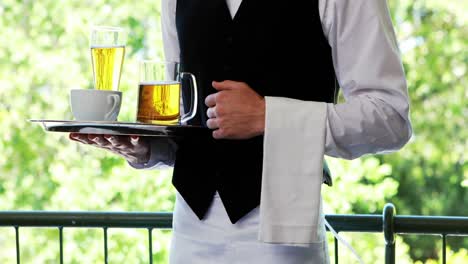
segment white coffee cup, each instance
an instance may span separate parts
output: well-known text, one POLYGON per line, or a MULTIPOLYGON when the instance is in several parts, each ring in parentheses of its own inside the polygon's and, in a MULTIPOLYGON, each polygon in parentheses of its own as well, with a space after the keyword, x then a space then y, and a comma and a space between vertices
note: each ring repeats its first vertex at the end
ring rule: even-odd
POLYGON ((122 92, 118 91, 88 89, 87 89, 72 89, 70 92, 70 99, 71 109, 75 120, 82 121, 116 121, 121 108, 122 92))

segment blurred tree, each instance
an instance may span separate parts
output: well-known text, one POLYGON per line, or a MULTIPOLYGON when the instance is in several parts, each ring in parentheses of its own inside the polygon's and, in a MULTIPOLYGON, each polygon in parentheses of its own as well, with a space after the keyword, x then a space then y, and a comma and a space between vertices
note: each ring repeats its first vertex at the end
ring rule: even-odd
MULTIPOLYGON (((134 171, 124 161, 101 150, 81 146, 70 141, 65 134, 46 134, 40 126, 29 123, 27 119, 71 119, 68 99, 69 90, 73 88, 90 88, 93 81, 88 38, 89 27, 95 25, 123 26, 129 33, 121 84, 124 97, 120 120, 125 121, 135 120, 137 83, 137 59, 144 57, 162 57, 159 14, 160 1, 81 1, 76 0, 62 1, 49 0, 35 1, 1 0, 0 5, 0 31, 2 36, 0 43, 0 154, 0 210, 71 210, 126 211, 172 211, 174 198, 170 183, 171 171, 134 171)), ((65 230, 65 261, 73 263, 99 263, 103 261, 102 242, 102 230, 65 230)), ((58 263, 58 246, 44 241, 57 241, 58 230, 35 230, 21 229, 21 241, 30 241, 21 249, 22 259, 25 263, 58 263)), ((109 259, 120 263, 127 259, 134 263, 147 261, 146 236, 138 236, 138 230, 130 230, 111 237, 109 259)), ((155 232, 154 257, 161 264, 167 257, 168 232, 155 232)), ((11 232, 7 236, 0 235, 0 263, 14 263, 11 232)))
MULTIPOLYGON (((174 197, 170 181, 171 171, 134 171, 123 160, 103 151, 70 142, 65 134, 45 133, 41 127, 26 121, 32 118, 71 119, 67 95, 71 88, 92 88, 92 74, 88 38, 88 31, 91 25, 123 26, 129 33, 121 84, 124 95, 122 111, 119 117, 120 121, 134 121, 136 112, 137 72, 137 58, 163 58, 159 19, 160 1, 100 0, 89 1, 23 0, 1 0, 0 5, 0 154, 0 210, 84 210, 117 211, 172 211, 174 197)), ((395 202, 399 214, 466 215, 468 176, 466 162, 467 132, 465 128, 467 71, 468 57, 466 50, 468 39, 466 1, 457 0, 446 2, 431 0, 419 1, 395 0, 389 2, 401 48, 412 101, 413 140, 401 151, 390 155, 367 156, 353 161, 329 160, 335 179, 334 188, 324 188, 325 209, 327 213, 379 213, 386 202, 395 202)), ((65 230, 65 261, 72 263, 101 263, 103 259, 101 230, 65 230)), ((49 241, 58 241, 57 230, 21 229, 21 241, 29 241, 22 248, 22 260, 26 263, 57 263, 58 247, 49 241)), ((113 262, 146 262, 146 237, 137 230, 115 230, 111 235, 109 259, 113 262)), ((410 263, 410 258, 424 260, 438 256, 437 247, 424 241, 403 237, 411 246, 398 242, 399 263, 410 263)), ((383 240, 374 237, 349 237, 352 243, 369 263, 382 257, 383 240)), ((0 263, 14 263, 14 231, 0 228, 0 263)), ((157 231, 153 248, 155 263, 166 263, 169 232, 157 231)), ((454 261, 468 260, 465 249, 450 255, 454 261)), ((467 242, 453 243, 454 252, 460 247, 468 247, 467 242)))
MULTIPOLYGON (((399 182, 398 195, 392 198, 400 214, 447 215, 468 216, 468 208, 465 204, 468 200, 468 190, 465 182, 468 178, 468 167, 466 163, 468 144, 468 129, 466 129, 466 117, 468 113, 467 94, 468 73, 468 1, 454 1, 447 3, 433 1, 398 1, 394 6, 395 19, 399 24, 399 31, 411 98, 411 108, 414 133, 411 143, 398 155, 379 156, 381 162, 392 165, 392 176, 399 182)), ((428 241, 413 237, 404 240, 411 244, 418 243, 418 249, 410 251, 413 259, 437 258, 440 253, 440 245, 435 247, 428 241)), ((451 245, 455 250, 461 247, 468 248, 468 238, 451 245)))
POLYGON ((466 185, 462 185, 467 178, 466 164, 468 131, 465 123, 468 110, 466 100, 467 94, 466 83, 468 79, 467 71, 468 59, 468 16, 466 12, 468 3, 458 5, 448 4, 453 8, 448 8, 435 1, 414 1, 394 8, 395 20, 399 21, 400 36, 411 98, 411 110, 414 135, 410 144, 398 155, 380 156, 381 161, 392 164, 393 174, 400 181, 399 197, 403 193, 412 202, 411 207, 402 206, 402 213, 425 214, 442 213, 452 215, 466 215, 468 211, 459 201, 467 201, 466 185), (417 193, 412 190, 415 186, 433 191, 417 193), (430 207, 421 205, 430 201, 430 207))
MULTIPOLYGON (((397 0, 389 2, 407 76, 411 103, 411 116, 414 133, 410 142, 399 152, 386 155, 367 156, 353 161, 339 161, 332 159, 330 166, 336 178, 336 186, 326 191, 326 203, 332 208, 331 212, 362 213, 381 213, 382 205, 386 202, 395 203, 398 214, 429 215, 447 215, 468 216, 468 208, 465 204, 468 200, 468 173, 466 164, 468 141, 468 131, 466 127, 467 105, 468 29, 468 1, 455 1, 447 2, 432 0, 415 1, 397 0)), ((409 252, 412 259, 425 261, 429 259, 437 259, 440 254, 441 242, 414 236, 403 236, 404 241, 411 245, 409 252)), ((458 240, 449 245, 456 251, 461 248, 468 248, 468 238, 458 240)), ((353 243, 358 249, 360 243, 353 243)))

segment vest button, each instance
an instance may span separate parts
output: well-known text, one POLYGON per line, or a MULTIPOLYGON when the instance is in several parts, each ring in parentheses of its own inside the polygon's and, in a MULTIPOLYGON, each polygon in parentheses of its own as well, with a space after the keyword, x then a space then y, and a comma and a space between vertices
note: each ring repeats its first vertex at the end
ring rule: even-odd
POLYGON ((226 64, 223 66, 224 71, 227 72, 231 72, 232 68, 230 65, 226 64))

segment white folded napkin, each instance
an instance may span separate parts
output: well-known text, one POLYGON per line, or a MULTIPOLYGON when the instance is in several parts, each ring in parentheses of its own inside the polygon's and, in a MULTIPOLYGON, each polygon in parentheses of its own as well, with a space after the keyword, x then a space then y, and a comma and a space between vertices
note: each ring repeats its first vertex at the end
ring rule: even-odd
POLYGON ((317 231, 320 214, 320 207, 321 189, 323 178, 323 166, 327 113, 326 103, 320 102, 304 101, 286 98, 274 97, 266 97, 266 115, 264 139, 264 149, 260 212, 260 228, 258 236, 259 240, 266 243, 305 244, 319 242, 317 231))

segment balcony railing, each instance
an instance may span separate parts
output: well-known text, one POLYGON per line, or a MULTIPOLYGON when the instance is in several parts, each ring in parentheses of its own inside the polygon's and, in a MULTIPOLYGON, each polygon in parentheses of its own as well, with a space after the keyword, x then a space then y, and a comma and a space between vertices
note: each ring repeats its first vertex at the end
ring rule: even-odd
MULTIPOLYGON (((20 264, 20 227, 57 227, 59 234, 60 263, 63 263, 63 233, 65 228, 99 228, 103 230, 104 242, 103 246, 105 263, 108 264, 107 232, 109 228, 143 228, 148 230, 148 251, 149 263, 153 263, 152 256, 152 229, 170 229, 172 225, 172 213, 166 213, 100 212, 56 212, 34 211, 2 211, 0 215, 0 226, 14 227, 16 236, 16 254, 17 264, 20 264)), ((382 215, 325 215, 327 220, 337 232, 355 232, 382 233, 386 244, 385 249, 385 264, 395 264, 395 234, 427 234, 440 235, 442 239, 442 263, 446 264, 446 241, 448 236, 468 236, 468 217, 414 216, 401 216, 395 215, 395 207, 391 204, 387 204, 384 208, 382 215)), ((339 263, 338 256, 338 242, 336 238, 334 242, 335 256, 335 263, 339 263)))

